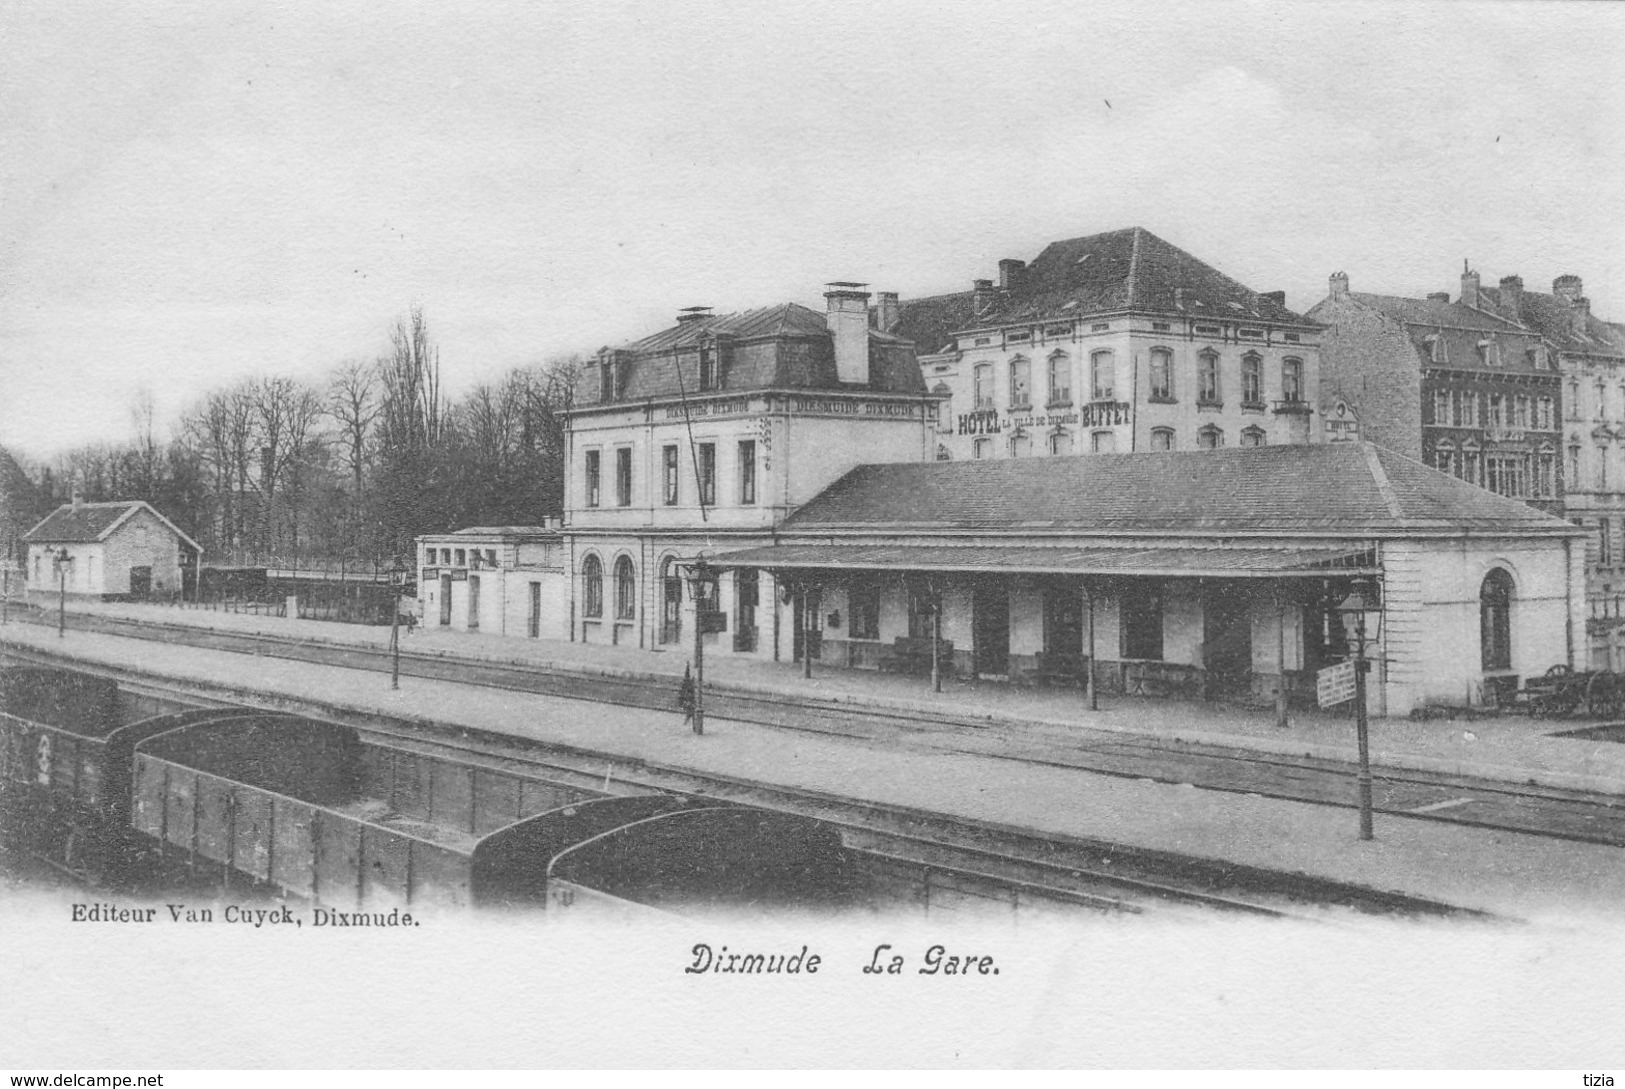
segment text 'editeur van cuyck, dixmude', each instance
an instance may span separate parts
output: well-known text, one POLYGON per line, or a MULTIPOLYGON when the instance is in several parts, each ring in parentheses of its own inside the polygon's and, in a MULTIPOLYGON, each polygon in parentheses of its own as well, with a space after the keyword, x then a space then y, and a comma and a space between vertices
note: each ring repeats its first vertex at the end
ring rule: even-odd
POLYGON ((341 911, 324 907, 312 907, 295 910, 287 905, 256 907, 232 904, 205 906, 167 903, 159 906, 123 906, 107 903, 73 903, 70 916, 72 922, 115 924, 223 924, 253 928, 280 927, 302 928, 308 924, 314 928, 366 927, 380 928, 420 926, 420 919, 397 907, 387 911, 341 911))

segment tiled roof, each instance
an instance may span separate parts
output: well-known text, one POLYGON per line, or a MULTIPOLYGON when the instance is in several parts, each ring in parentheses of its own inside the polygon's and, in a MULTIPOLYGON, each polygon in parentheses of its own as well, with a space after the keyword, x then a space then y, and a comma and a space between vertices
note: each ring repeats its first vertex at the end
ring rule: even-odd
POLYGON ((680 323, 628 345, 628 350, 636 353, 669 351, 674 348, 695 346, 707 335, 725 334, 741 339, 789 336, 823 336, 828 334, 827 320, 823 314, 798 304, 787 303, 730 314, 714 315, 680 323))
MULTIPOLYGON (((1577 333, 1574 328, 1572 307, 1564 300, 1554 295, 1525 290, 1520 293, 1519 313, 1523 322, 1562 350, 1599 354, 1625 356, 1625 330, 1593 316, 1588 316, 1585 333, 1577 333)), ((1500 289, 1481 289, 1497 306, 1500 302, 1500 289)))
POLYGON ((901 305, 899 321, 893 333, 912 342, 919 354, 935 354, 953 346, 953 331, 969 326, 974 321, 974 300, 971 291, 908 300, 901 305))
POLYGON ((810 531, 839 526, 1004 529, 1019 527, 1103 531, 1281 532, 1363 534, 1447 529, 1452 531, 1569 532, 1574 528, 1519 501, 1497 496, 1385 449, 1362 442, 1171 453, 1151 453, 862 466, 845 475, 787 520, 784 531, 810 531))
POLYGON ((1129 309, 1174 313, 1214 319, 1302 322, 1301 316, 1228 277, 1196 257, 1138 226, 1049 244, 1024 271, 1017 289, 1000 296, 992 308, 972 322, 976 326, 1077 317, 1091 313, 1129 309))
POLYGON ((912 571, 996 571, 1001 573, 1058 574, 1272 577, 1286 574, 1375 573, 1371 551, 1335 548, 1267 548, 1222 546, 1153 548, 1043 546, 1014 543, 999 545, 817 545, 782 544, 717 556, 718 566, 753 566, 789 569, 899 570, 912 571))
POLYGON ((1350 298, 1407 323, 1497 332, 1517 331, 1518 327, 1515 323, 1458 302, 1449 302, 1350 291, 1350 298))
POLYGON ((139 510, 146 510, 195 549, 198 545, 153 507, 143 501, 116 501, 110 502, 84 503, 76 510, 71 503, 62 505, 24 535, 24 541, 54 544, 95 542, 103 539, 128 516, 139 510))

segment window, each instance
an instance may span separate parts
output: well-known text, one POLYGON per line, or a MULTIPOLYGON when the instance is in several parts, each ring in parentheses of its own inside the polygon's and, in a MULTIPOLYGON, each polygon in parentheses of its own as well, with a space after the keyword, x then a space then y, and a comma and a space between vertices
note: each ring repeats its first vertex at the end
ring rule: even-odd
POLYGON ((601 562, 596 555, 588 555, 583 564, 583 615, 592 618, 603 617, 603 575, 601 562))
POLYGON ((441 563, 445 565, 450 565, 452 554, 450 548, 444 548, 440 550, 441 554, 441 563))
POLYGON ((1596 406, 1594 419, 1601 421, 1607 417, 1607 384, 1600 378, 1596 383, 1596 406))
POLYGON ((1506 421, 1505 398, 1502 394, 1490 393, 1487 399, 1487 413, 1486 426, 1493 428, 1503 427, 1506 421))
POLYGON ((599 370, 600 386, 600 400, 606 402, 614 400, 614 392, 613 369, 610 361, 607 357, 600 360, 599 370))
POLYGON ((1580 414, 1580 402, 1579 383, 1577 379, 1571 379, 1568 384, 1567 407, 1566 418, 1572 420, 1578 420, 1582 418, 1580 414))
POLYGON ((699 499, 702 506, 716 506, 716 448, 714 443, 701 443, 698 448, 699 458, 699 499))
POLYGON ((1031 455, 1032 443, 1030 435, 1023 431, 1017 431, 1010 436, 1010 448, 1012 457, 1023 457, 1031 455))
POLYGON ((1555 426, 1555 418, 1554 399, 1548 396, 1543 396, 1536 402, 1536 409, 1535 428, 1542 430, 1552 430, 1555 426))
POLYGON ((590 450, 585 453, 585 501, 587 507, 598 507, 600 503, 600 451, 590 450))
POLYGON ((1030 361, 1023 357, 1018 356, 1010 362, 1010 406, 1012 410, 1031 408, 1030 374, 1031 370, 1030 361))
POLYGON ((1549 369, 1549 362, 1543 347, 1537 346, 1526 349, 1525 354, 1526 363, 1534 369, 1543 370, 1549 369))
POLYGON ((1170 402, 1174 400, 1173 363, 1171 351, 1165 348, 1153 348, 1150 353, 1150 363, 1149 400, 1154 401, 1170 402))
POLYGON ((1514 498, 1522 498, 1528 494, 1528 462, 1526 454, 1488 454, 1485 459, 1486 478, 1485 485, 1493 493, 1514 498))
POLYGON ((1454 412, 1454 425, 1460 427, 1478 427, 1480 423, 1478 392, 1471 390, 1453 392, 1452 397, 1454 412))
POLYGON ((1535 495, 1544 498, 1554 497, 1556 493, 1555 472, 1555 448, 1550 444, 1543 444, 1535 454, 1533 479, 1532 483, 1535 495))
POLYGON ((699 388, 703 391, 717 389, 719 385, 716 361, 716 352, 714 344, 702 344, 699 349, 699 388))
POLYGON ((1433 402, 1433 424, 1443 426, 1451 425, 1452 420, 1452 397, 1450 391, 1438 388, 1434 391, 1433 402))
POLYGON ((1461 456, 1462 466, 1461 479, 1478 486, 1482 482, 1480 446, 1474 441, 1464 442, 1461 448, 1461 456))
POLYGON ((1262 360, 1258 355, 1250 353, 1242 357, 1241 375, 1242 379, 1242 402, 1244 407, 1262 405, 1262 360))
POLYGON ((993 410, 993 368, 991 364, 984 363, 976 366, 973 372, 973 385, 974 411, 980 412, 993 410))
POLYGON ((1071 371, 1071 359, 1066 353, 1056 352, 1048 358, 1048 383, 1049 387, 1048 402, 1049 407, 1069 406, 1072 402, 1070 385, 1071 371))
POLYGON ((455 557, 455 564, 459 566, 466 566, 466 551, 463 549, 456 549, 454 553, 455 557))
POLYGON ((497 567, 496 549, 486 549, 484 554, 485 560, 486 567, 497 567))
POLYGON ((1513 400, 1513 414, 1512 423, 1515 428, 1526 429, 1532 427, 1531 400, 1527 395, 1516 395, 1513 400))
POLYGON ((1596 449, 1597 455, 1595 478, 1595 485, 1597 490, 1608 490, 1608 449, 1606 445, 1599 444, 1596 449))
POLYGON ((1150 437, 1152 451, 1170 451, 1174 449, 1174 430, 1169 428, 1157 428, 1152 430, 1150 437))
POLYGON ((992 440, 988 438, 979 438, 975 440, 973 447, 973 458, 978 460, 989 458, 992 453, 992 440))
POLYGON ((880 585, 871 579, 857 579, 850 584, 848 595, 850 618, 849 637, 853 639, 874 640, 879 638, 880 585))
POLYGON ((735 617, 734 650, 744 652, 750 652, 756 649, 757 630, 756 625, 756 609, 759 603, 759 572, 752 568, 737 570, 734 576, 735 593, 734 597, 735 617))
POLYGON ((738 443, 739 475, 739 502, 743 505, 753 505, 756 501, 756 444, 754 440, 743 440, 738 443))
POLYGON ((1266 445, 1266 438, 1264 429, 1257 426, 1252 426, 1242 430, 1240 439, 1242 447, 1260 447, 1266 445))
POLYGON ((1160 661, 1163 657, 1163 605, 1161 596, 1156 587, 1132 583, 1125 587, 1120 597, 1121 633, 1121 654, 1126 659, 1160 661))
POLYGON ((1198 449, 1219 449, 1223 444, 1223 431, 1217 427, 1211 425, 1198 430, 1197 443, 1198 449))
POLYGON ((633 620, 636 616, 636 582, 634 569, 630 557, 622 556, 616 560, 614 571, 615 579, 615 612, 617 620, 633 620))
POLYGON ((1448 363, 1448 352, 1444 338, 1436 333, 1425 337, 1424 342, 1428 352, 1430 361, 1437 364, 1448 363))
POLYGON ((1604 517, 1597 522, 1599 548, 1598 561, 1601 566, 1611 566, 1615 560, 1611 521, 1604 517))
POLYGON ((1217 405, 1222 404, 1220 397, 1221 393, 1220 387, 1219 358, 1216 352, 1206 351, 1200 354, 1198 364, 1198 404, 1217 405))
POLYGON ((1576 488, 1580 487, 1580 459, 1581 447, 1577 444, 1571 444, 1568 448, 1567 483, 1569 487, 1576 488))
POLYGON ((1491 340, 1485 339, 1477 342, 1475 348, 1477 360, 1482 364, 1489 366, 1495 365, 1498 357, 1494 351, 1494 346, 1491 340))
POLYGON ((1282 364, 1282 400, 1288 402, 1299 402, 1303 401, 1302 376, 1302 361, 1296 358, 1285 358, 1282 364))
POLYGON ((1115 452, 1115 432, 1102 430, 1091 432, 1091 452, 1098 454, 1107 454, 1115 452))
POLYGON ((1160 332, 1166 332, 1170 331, 1171 325, 1167 322, 1154 322, 1152 324, 1153 331, 1160 332))
POLYGON ((617 505, 623 507, 630 506, 632 498, 632 450, 626 446, 616 449, 616 497, 617 505))
POLYGON ((1495 568, 1484 578, 1480 592, 1481 642, 1482 669, 1487 670, 1510 669, 1512 664, 1510 630, 1510 616, 1513 587, 1511 577, 1504 569, 1495 568))
POLYGON ((1442 472, 1448 473, 1459 478, 1461 474, 1461 468, 1453 442, 1445 441, 1440 443, 1435 447, 1434 456, 1434 467, 1442 472))
POLYGON ((1115 362, 1113 354, 1109 351, 1097 351, 1091 355, 1092 397, 1093 401, 1115 401, 1115 362))
POLYGON ((1049 438, 1049 454, 1057 456, 1064 456, 1073 454, 1073 438, 1070 432, 1059 431, 1052 434, 1049 438))
POLYGON ((940 398, 938 405, 938 414, 939 430, 951 430, 952 424, 952 392, 950 387, 944 382, 939 381, 933 388, 932 392, 940 398))
POLYGON ((665 505, 677 505, 679 498, 679 448, 675 445, 665 445, 663 449, 663 498, 665 505))

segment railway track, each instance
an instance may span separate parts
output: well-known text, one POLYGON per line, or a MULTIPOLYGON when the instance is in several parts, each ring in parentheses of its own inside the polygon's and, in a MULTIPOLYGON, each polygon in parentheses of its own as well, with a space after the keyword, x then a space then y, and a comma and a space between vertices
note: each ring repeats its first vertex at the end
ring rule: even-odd
MULTIPOLYGON (((878 741, 918 741, 923 733, 934 747, 984 756, 1060 766, 1101 774, 1345 808, 1356 806, 1353 763, 1309 756, 1298 757, 1068 726, 1063 734, 1054 727, 994 723, 990 719, 874 707, 854 708, 837 702, 738 690, 723 686, 707 687, 707 710, 711 715, 788 729, 878 741), (1020 729, 1024 748, 1018 753, 1000 749, 999 739, 1020 729)), ((1511 831, 1579 842, 1625 846, 1625 797, 1380 766, 1373 768, 1375 811, 1385 815, 1511 831)), ((402 653, 401 672, 409 676, 667 712, 672 712, 672 682, 664 678, 606 676, 595 672, 402 653)), ((390 656, 386 650, 140 621, 78 615, 69 626, 204 648, 237 651, 372 671, 389 670, 390 656)))
MULTIPOLYGON (((1328 906, 1366 914, 1476 916, 1477 912, 1426 899, 1308 875, 1281 872, 1086 839, 1048 835, 901 806, 859 801, 838 795, 689 770, 649 761, 630 761, 589 750, 484 730, 403 721, 372 713, 350 717, 323 713, 392 746, 448 755, 501 770, 521 771, 556 781, 663 792, 736 803, 813 817, 839 828, 846 843, 875 862, 891 900, 940 901, 946 895, 964 904, 1015 909, 1058 906, 1124 913, 1186 909, 1325 920, 1328 906)), ((160 692, 166 686, 142 674, 104 666, 93 671, 160 692)), ((198 699, 195 685, 179 686, 187 698, 198 699)), ((289 710, 286 700, 276 700, 277 710, 289 710)))

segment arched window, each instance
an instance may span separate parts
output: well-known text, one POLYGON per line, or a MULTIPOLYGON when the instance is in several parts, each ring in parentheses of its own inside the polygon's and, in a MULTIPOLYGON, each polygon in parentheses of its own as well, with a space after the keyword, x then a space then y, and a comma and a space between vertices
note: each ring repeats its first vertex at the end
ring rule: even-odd
POLYGON ((1064 456, 1073 454, 1073 438, 1070 432, 1064 431, 1056 431, 1049 436, 1049 451, 1051 455, 1064 456))
POLYGON ((940 398, 938 405, 938 422, 939 430, 951 430, 952 420, 952 389, 944 382, 938 382, 931 391, 940 398))
POLYGON ((1011 457, 1025 457, 1031 455, 1032 447, 1032 441, 1030 435, 1021 429, 1011 434, 1010 441, 1011 457))
POLYGON ((1460 474, 1461 479, 1478 486, 1482 482, 1481 461, 1481 448, 1476 440, 1469 439, 1462 444, 1460 454, 1461 469, 1460 474))
POLYGON ((1242 447, 1260 447, 1266 445, 1266 436, 1263 428, 1256 426, 1251 426, 1244 429, 1241 433, 1240 439, 1242 447))
POLYGON ((1257 353, 1248 353, 1242 357, 1241 371, 1242 383, 1242 405, 1257 407, 1263 404, 1262 379, 1262 359, 1257 353))
POLYGON ((1091 433, 1091 452, 1098 454, 1105 453, 1115 453, 1115 432, 1107 430, 1099 430, 1091 433))
POLYGON ((616 560, 614 571, 615 579, 615 602, 616 618, 620 620, 633 620, 636 616, 637 593, 635 572, 630 557, 622 556, 616 560))
POLYGON ((1153 348, 1150 353, 1150 368, 1149 399, 1153 401, 1174 401, 1173 358, 1172 352, 1165 348, 1153 348))
POLYGON ((1199 449, 1219 449, 1223 444, 1223 431, 1213 424, 1199 429, 1197 436, 1197 445, 1199 449))
POLYGON ((603 574, 601 562, 596 555, 588 555, 584 561, 582 570, 583 584, 583 615, 587 617, 603 617, 603 574))
POLYGON ((1115 360, 1112 352, 1107 350, 1093 352, 1091 356, 1092 401, 1115 401, 1115 360))
POLYGON ((1222 405, 1218 353, 1211 350, 1205 350, 1198 356, 1198 404, 1222 405))
POLYGON ((1556 447, 1550 443, 1544 443, 1538 448, 1534 462, 1534 494, 1539 497, 1547 498, 1556 496, 1556 447))
POLYGON ((1031 363, 1024 357, 1018 356, 1010 361, 1010 406, 1012 410, 1031 408, 1031 363))
POLYGON ((1048 358, 1048 407, 1066 407, 1072 403, 1071 388, 1071 359, 1065 352, 1057 351, 1048 358))
POLYGON ((1503 568, 1495 568, 1486 575, 1480 591, 1481 646, 1482 666, 1485 671, 1510 669, 1512 665, 1511 634, 1510 626, 1513 585, 1511 577, 1503 568))
POLYGON ((1290 357, 1283 360, 1282 367, 1282 400, 1288 402, 1299 402, 1303 401, 1302 380, 1302 360, 1290 357))
POLYGON ((1170 428, 1156 428, 1151 431, 1151 450, 1156 451, 1172 451, 1175 447, 1175 431, 1170 428))
POLYGON ((995 406, 993 400, 993 366, 989 363, 976 365, 973 371, 973 385, 974 411, 980 412, 993 410, 995 406))
POLYGON ((1438 443, 1434 451, 1434 466, 1437 470, 1460 477, 1460 466, 1456 456, 1455 444, 1446 440, 1438 443))
POLYGON ((681 639, 681 625, 683 590, 683 581, 675 560, 668 558, 663 565, 662 574, 662 607, 661 642, 666 644, 679 643, 681 639))
POLYGON ((978 460, 988 458, 992 456, 992 439, 988 438, 979 438, 975 440, 973 447, 973 458, 978 460))

